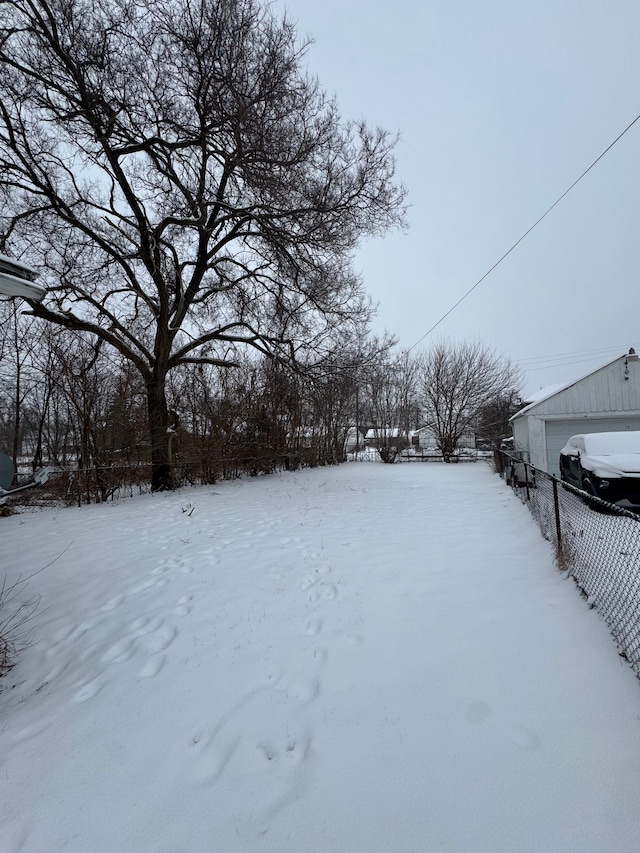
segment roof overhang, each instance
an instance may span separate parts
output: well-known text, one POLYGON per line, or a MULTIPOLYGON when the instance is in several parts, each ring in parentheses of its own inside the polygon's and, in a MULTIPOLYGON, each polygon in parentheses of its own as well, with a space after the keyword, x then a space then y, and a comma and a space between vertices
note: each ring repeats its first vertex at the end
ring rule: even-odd
POLYGON ((38 273, 29 267, 4 255, 0 255, 0 294, 12 297, 18 297, 35 301, 41 301, 46 292, 45 287, 35 283, 38 273))

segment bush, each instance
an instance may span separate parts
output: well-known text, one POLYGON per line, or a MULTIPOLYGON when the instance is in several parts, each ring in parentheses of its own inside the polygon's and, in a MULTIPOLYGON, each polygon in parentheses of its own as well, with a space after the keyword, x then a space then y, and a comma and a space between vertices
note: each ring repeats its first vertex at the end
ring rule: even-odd
POLYGON ((0 677, 6 675, 15 665, 20 654, 30 645, 27 625, 35 613, 40 603, 40 596, 34 595, 20 602, 27 584, 27 579, 21 579, 8 586, 6 575, 0 588, 0 677))

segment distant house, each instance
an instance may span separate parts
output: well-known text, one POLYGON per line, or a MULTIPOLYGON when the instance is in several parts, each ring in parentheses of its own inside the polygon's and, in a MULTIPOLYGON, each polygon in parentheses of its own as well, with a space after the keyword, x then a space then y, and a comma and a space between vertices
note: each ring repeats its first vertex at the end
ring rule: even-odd
MULTIPOLYGON (((422 449, 424 450, 437 448, 437 439, 434 431, 430 426, 425 426, 411 432, 411 445, 417 450, 422 449)), ((476 448, 476 437, 473 431, 468 431, 461 436, 456 446, 460 449, 476 448)))
POLYGON ((364 441, 366 447, 376 447, 380 445, 395 447, 399 445, 406 446, 408 441, 406 432, 396 428, 382 427, 378 427, 367 430, 364 441))
POLYGON ((359 449, 364 445, 364 435, 355 428, 357 427, 351 427, 347 432, 345 444, 345 452, 350 453, 354 452, 359 449))
POLYGON ((559 453, 570 436, 583 433, 628 430, 640 430, 640 360, 632 348, 627 354, 621 356, 570 384, 552 390, 527 405, 511 418, 515 451, 537 468, 559 476, 559 453))

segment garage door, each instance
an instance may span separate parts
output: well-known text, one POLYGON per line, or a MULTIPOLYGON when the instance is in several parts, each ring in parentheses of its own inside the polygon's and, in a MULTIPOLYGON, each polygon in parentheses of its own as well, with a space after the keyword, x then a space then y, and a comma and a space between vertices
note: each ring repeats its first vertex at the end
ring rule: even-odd
POLYGON ((575 434, 597 432, 631 430, 640 430, 640 417, 584 419, 560 420, 546 421, 547 471, 559 477, 559 454, 569 437, 575 434))

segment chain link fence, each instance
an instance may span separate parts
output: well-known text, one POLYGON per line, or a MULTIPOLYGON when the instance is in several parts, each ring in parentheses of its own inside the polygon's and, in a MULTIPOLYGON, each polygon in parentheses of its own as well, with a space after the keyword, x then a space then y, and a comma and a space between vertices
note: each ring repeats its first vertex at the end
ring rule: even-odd
POLYGON ((544 536, 554 547, 558 566, 571 576, 589 604, 597 610, 606 621, 618 645, 620 655, 629 662, 636 674, 640 677, 640 517, 634 513, 591 496, 501 451, 495 454, 496 469, 529 508, 544 536))

